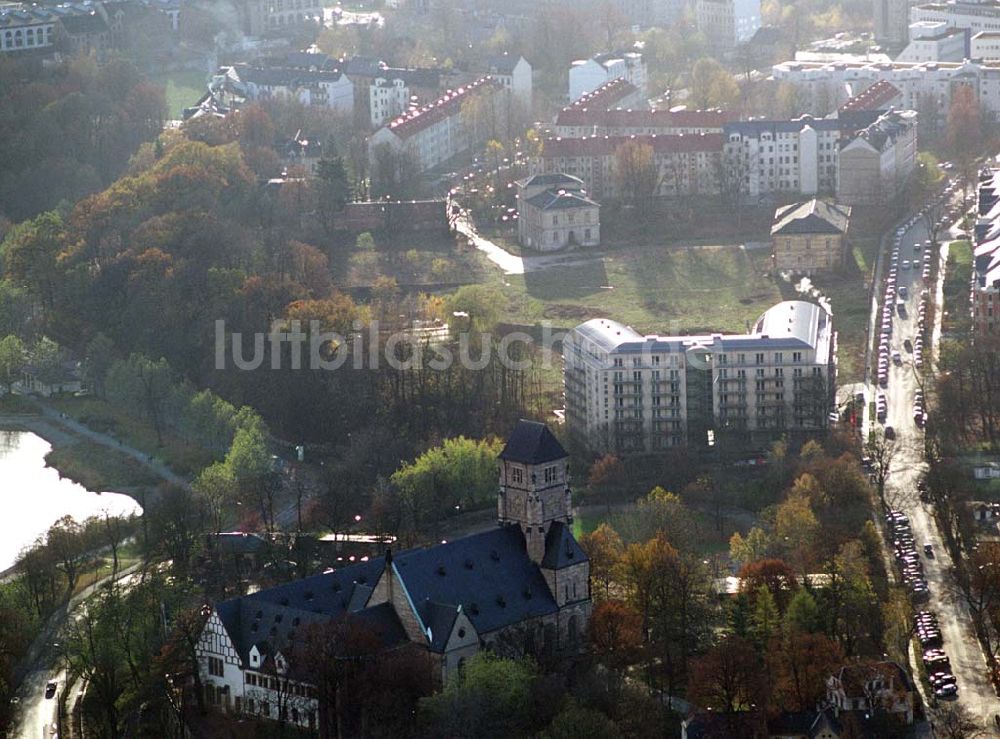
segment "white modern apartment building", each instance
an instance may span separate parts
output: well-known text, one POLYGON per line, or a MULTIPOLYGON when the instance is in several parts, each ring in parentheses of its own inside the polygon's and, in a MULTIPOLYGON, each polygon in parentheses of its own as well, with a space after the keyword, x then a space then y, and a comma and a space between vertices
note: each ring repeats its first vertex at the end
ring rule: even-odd
POLYGON ((369 157, 374 162, 379 147, 386 146, 397 152, 408 152, 421 172, 428 170, 465 151, 476 142, 471 140, 470 128, 463 119, 463 105, 477 94, 489 95, 508 94, 490 77, 484 77, 472 83, 449 92, 434 102, 416 110, 409 111, 378 129, 369 140, 369 157))
POLYGON ((969 31, 966 29, 951 27, 942 21, 918 21, 910 24, 909 31, 910 42, 895 60, 899 62, 960 62, 970 57, 969 31))
POLYGON ((323 107, 343 113, 351 113, 354 108, 354 86, 347 76, 337 70, 309 70, 296 68, 260 67, 239 64, 219 69, 218 75, 223 75, 226 86, 250 100, 295 100, 307 106, 323 107))
POLYGON ((649 452, 687 446, 707 446, 711 440, 721 441, 726 433, 747 437, 754 433, 820 429, 827 425, 836 378, 836 339, 831 316, 819 305, 802 301, 785 301, 764 312, 748 334, 687 336, 643 335, 610 319, 593 319, 574 328, 563 341, 566 418, 569 431, 595 452, 649 452))
POLYGON ((379 76, 369 86, 369 109, 371 126, 376 129, 388 121, 401 115, 406 111, 410 98, 410 92, 404 81, 398 78, 388 79, 379 76))
POLYGON ((982 32, 993 32, 1000 31, 1000 6, 992 2, 960 2, 951 1, 943 3, 932 3, 917 5, 910 8, 910 21, 937 21, 946 23, 949 28, 968 29, 972 35, 982 32))
POLYGON ((697 0, 695 7, 697 26, 712 48, 724 52, 732 50, 737 46, 750 40, 761 26, 761 7, 760 0, 697 0))
POLYGON ((991 114, 1000 113, 1000 66, 973 62, 951 63, 868 63, 862 62, 816 63, 789 61, 773 65, 773 76, 776 81, 790 83, 799 89, 812 113, 823 116, 844 103, 847 99, 879 81, 889 82, 900 91, 900 105, 908 109, 926 111, 928 100, 934 103, 940 116, 947 115, 952 92, 959 84, 971 87, 976 94, 984 111, 991 114))
POLYGON ((902 48, 908 41, 908 26, 910 18, 910 0, 873 0, 874 20, 874 34, 877 42, 896 49, 902 48))
POLYGON ((836 177, 838 142, 842 134, 842 123, 837 119, 814 119, 808 115, 797 119, 784 121, 755 120, 729 123, 724 126, 726 175, 741 180, 744 194, 757 196, 767 193, 781 193, 811 195, 834 192, 836 177))
POLYGON ((976 60, 990 61, 1000 60, 1000 32, 989 32, 983 31, 972 36, 970 44, 970 58, 976 60))
POLYGON ((573 102, 615 79, 624 79, 636 87, 644 97, 647 93, 647 75, 645 62, 641 54, 635 51, 620 53, 605 53, 583 60, 577 60, 573 62, 569 71, 569 101, 573 102))

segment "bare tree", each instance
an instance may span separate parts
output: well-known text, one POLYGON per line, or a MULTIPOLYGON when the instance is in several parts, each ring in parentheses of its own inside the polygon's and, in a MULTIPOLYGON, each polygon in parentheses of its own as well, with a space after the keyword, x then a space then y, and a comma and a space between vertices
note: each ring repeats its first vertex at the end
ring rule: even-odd
POLYGON ((934 717, 934 734, 942 739, 974 739, 985 735, 983 728, 972 716, 968 709, 964 705, 956 704, 946 704, 936 711, 934 717))
POLYGON ((864 447, 866 454, 871 461, 873 477, 880 502, 884 511, 889 510, 889 503, 886 498, 886 486, 887 480, 891 473, 892 464, 899 449, 899 441, 895 438, 889 438, 882 428, 877 427, 872 429, 864 447))

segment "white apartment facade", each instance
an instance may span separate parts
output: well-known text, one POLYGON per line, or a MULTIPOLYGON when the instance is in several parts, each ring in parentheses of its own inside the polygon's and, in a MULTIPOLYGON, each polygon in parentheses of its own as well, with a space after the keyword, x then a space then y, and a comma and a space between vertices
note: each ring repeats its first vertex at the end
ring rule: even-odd
POLYGON ((910 8, 910 21, 937 21, 946 23, 949 28, 968 29, 972 35, 982 32, 995 32, 1000 31, 1000 7, 992 3, 957 2, 918 4, 910 8))
POLYGON ((378 77, 369 86, 369 103, 370 123, 373 128, 377 128, 390 120, 403 114, 408 106, 411 93, 402 79, 389 79, 378 77))
POLYGON ((983 31, 972 36, 970 43, 970 58, 975 60, 992 61, 1000 60, 1000 31, 996 32, 991 32, 983 31))
POLYGON ((910 24, 909 30, 910 42, 895 60, 899 62, 960 62, 969 57, 968 29, 950 27, 942 21, 918 21, 910 24))
POLYGON ((927 101, 933 102, 940 116, 947 115, 953 90, 960 85, 971 87, 985 112, 992 114, 1000 113, 1000 65, 974 62, 950 63, 876 63, 854 62, 828 63, 788 61, 774 65, 772 69, 774 80, 793 84, 803 95, 812 114, 825 115, 868 87, 881 80, 887 81, 900 91, 900 106, 906 109, 928 111, 927 101))
POLYGON ((606 110, 575 106, 565 108, 558 114, 552 129, 553 136, 567 138, 581 138, 589 136, 610 136, 614 137, 631 136, 672 135, 711 133, 722 133, 724 124, 737 119, 737 115, 728 111, 716 110, 689 110, 681 108, 666 110, 619 108, 606 110))
POLYGON ((469 128, 463 120, 463 104, 477 94, 495 95, 507 93, 490 77, 484 77, 472 83, 449 92, 434 102, 417 110, 409 111, 379 128, 369 140, 369 157, 374 162, 379 147, 386 146, 396 152, 406 152, 412 157, 420 172, 426 171, 465 151, 476 142, 471 140, 469 128))
POLYGON ((244 95, 250 100, 295 100, 307 106, 322 107, 344 113, 351 113, 354 109, 354 85, 345 75, 338 71, 309 70, 271 67, 252 67, 245 65, 235 65, 221 70, 225 77, 225 83, 237 92, 244 95))
POLYGON ((624 79, 636 87, 644 97, 647 93, 647 78, 646 65, 641 53, 634 52, 600 54, 589 59, 573 61, 569 71, 569 99, 571 103, 615 79, 624 79))
POLYGON ((791 121, 768 121, 764 120, 728 123, 724 128, 727 175, 742 180, 743 192, 751 197, 770 193, 783 193, 809 195, 833 192, 836 185, 837 145, 841 135, 842 124, 836 119, 814 119, 808 115, 791 121))
POLYGON ((737 46, 750 40, 761 27, 761 11, 760 0, 697 0, 695 9, 698 30, 703 34, 712 48, 723 52, 730 51, 737 46))
POLYGON ((818 305, 801 301, 788 301, 775 305, 761 316, 750 333, 743 335, 667 336, 643 335, 610 319, 592 319, 570 331, 563 343, 566 416, 568 430, 595 452, 648 452, 688 446, 704 446, 727 431, 739 435, 825 428, 836 380, 836 339, 830 315, 818 305))

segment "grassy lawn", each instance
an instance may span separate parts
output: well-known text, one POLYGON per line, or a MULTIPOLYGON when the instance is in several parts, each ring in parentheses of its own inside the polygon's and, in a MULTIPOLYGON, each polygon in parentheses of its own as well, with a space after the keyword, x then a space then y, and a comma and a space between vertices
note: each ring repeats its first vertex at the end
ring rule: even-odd
POLYGON ((966 335, 971 329, 971 321, 969 299, 973 252, 969 241, 955 241, 950 244, 943 290, 945 311, 942 322, 942 331, 947 334, 966 335))
POLYGON ((159 476, 127 455, 95 442, 82 441, 70 445, 54 448, 46 457, 46 464, 57 469, 64 476, 95 492, 114 491, 143 486, 154 486, 160 482, 159 476))
POLYGON ((151 77, 153 82, 164 86, 168 110, 168 116, 172 119, 180 119, 184 108, 194 105, 206 91, 207 78, 203 71, 195 70, 180 70, 151 77))
POLYGON ((126 415, 103 400, 91 397, 51 400, 52 406, 92 429, 112 436, 133 447, 164 461, 169 467, 182 476, 192 477, 214 461, 213 455, 205 449, 170 434, 164 434, 163 445, 159 445, 155 430, 144 422, 126 415))
POLYGON ((0 397, 0 415, 28 415, 37 414, 37 408, 28 400, 22 396, 7 394, 0 397))
POLYGON ((593 317, 609 317, 643 332, 670 334, 713 332, 745 332, 748 324, 781 298, 780 292, 770 279, 761 273, 746 250, 738 246, 724 246, 693 248, 668 248, 661 245, 606 252, 592 261, 584 252, 579 255, 587 262, 521 275, 500 275, 494 270, 490 275, 508 299, 508 321, 531 324, 545 320, 566 328, 593 317))

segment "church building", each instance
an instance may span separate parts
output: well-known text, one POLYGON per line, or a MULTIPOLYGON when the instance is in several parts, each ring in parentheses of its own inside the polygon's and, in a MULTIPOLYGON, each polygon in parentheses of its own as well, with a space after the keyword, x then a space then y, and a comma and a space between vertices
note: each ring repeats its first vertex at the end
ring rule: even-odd
POLYGON ((411 644, 427 650, 443 682, 458 671, 464 660, 485 648, 508 654, 554 654, 580 651, 591 612, 588 559, 573 536, 567 452, 544 424, 522 420, 516 425, 499 459, 498 527, 433 547, 391 552, 374 559, 215 604, 201 634, 197 653, 206 702, 236 713, 283 720, 310 727, 316 726, 318 708, 313 689, 290 661, 305 627, 350 615, 374 627, 386 649, 411 644), (286 695, 297 696, 295 701, 281 700, 286 695))

